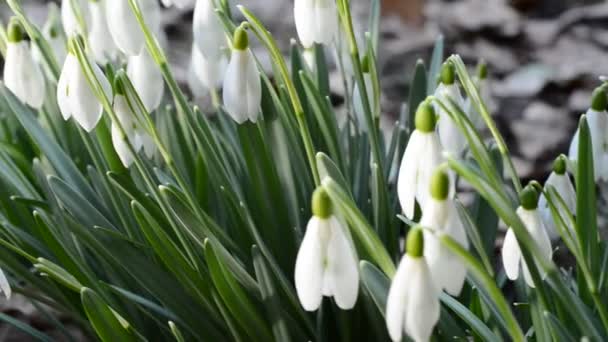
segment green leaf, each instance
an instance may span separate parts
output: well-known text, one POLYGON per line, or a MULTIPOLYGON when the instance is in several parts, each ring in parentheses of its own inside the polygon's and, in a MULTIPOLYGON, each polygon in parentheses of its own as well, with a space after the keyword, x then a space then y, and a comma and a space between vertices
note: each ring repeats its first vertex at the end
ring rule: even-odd
POLYGON ((364 260, 360 262, 360 274, 361 280, 383 317, 385 314, 386 304, 389 288, 390 290, 390 279, 375 266, 367 261, 364 260))
POLYGON ((473 330, 481 337, 483 341, 500 341, 499 337, 495 335, 485 323, 476 316, 466 307, 459 302, 459 301, 445 293, 441 293, 440 298, 442 303, 448 307, 462 319, 473 330))
POLYGON ((51 337, 43 333, 29 325, 25 323, 20 320, 10 316, 4 313, 0 313, 0 322, 4 322, 14 327, 36 339, 40 341, 49 342, 54 341, 51 337))
MULTIPOLYGON (((400 119, 402 125, 407 125, 409 132, 413 132, 415 128, 415 114, 419 105, 427 96, 427 83, 432 83, 431 79, 427 80, 427 74, 424 61, 418 60, 415 67, 411 83, 410 84, 410 90, 408 98, 408 117, 400 119)), ((434 86, 433 91, 434 93, 434 86)))
POLYGON ((99 338, 104 342, 129 341, 138 341, 129 329, 130 327, 126 321, 121 322, 117 315, 103 300, 99 295, 92 290, 87 288, 83 288, 80 292, 83 306, 86 314, 99 338))
POLYGON ((437 84, 438 78, 444 57, 444 39, 443 35, 439 35, 436 39, 432 55, 430 65, 428 76, 427 93, 428 95, 432 95, 435 91, 437 84))

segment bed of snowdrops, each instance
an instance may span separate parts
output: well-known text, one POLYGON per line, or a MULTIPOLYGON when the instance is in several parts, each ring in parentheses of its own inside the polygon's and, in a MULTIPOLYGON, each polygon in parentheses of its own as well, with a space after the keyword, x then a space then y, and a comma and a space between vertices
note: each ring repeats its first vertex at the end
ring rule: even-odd
MULTIPOLYGON (((380 81, 376 68, 380 1, 370 0, 370 19, 364 33, 354 29, 348 0, 295 0, 294 14, 298 37, 285 60, 272 35, 248 8, 230 6, 227 0, 162 0, 164 6, 195 6, 188 94, 212 97, 214 107, 203 113, 177 84, 163 50, 167 42, 161 27, 161 9, 156 0, 63 0, 60 10, 51 4, 46 25, 36 28, 24 13, 19 0, 6 0, 15 16, 0 29, 0 50, 5 62, 0 92, 0 287, 6 298, 15 292, 28 298, 43 312, 68 314, 90 335, 105 341, 157 340, 320 341, 443 340, 508 341, 608 340, 608 248, 598 235, 596 185, 608 180, 607 85, 598 83, 567 154, 556 157, 550 178, 521 184, 506 146, 489 112, 492 102, 483 62, 472 75, 458 55, 444 59, 443 42, 438 39, 431 61, 416 64, 409 94, 392 132, 380 131, 380 81), (329 99, 328 61, 333 59, 341 72, 346 96, 346 118, 338 118, 329 99), (263 72, 248 44, 258 39, 272 58, 273 79, 263 72), (556 245, 566 247, 576 263, 565 268, 551 260, 556 245), (499 255, 494 254, 499 221, 508 227, 499 255), (458 198, 463 184, 474 190, 474 199, 465 205, 458 198)), ((0 319, 40 340, 50 340, 46 334, 1 314, 0 319)), ((71 337, 58 320, 52 320, 69 341, 71 337)))

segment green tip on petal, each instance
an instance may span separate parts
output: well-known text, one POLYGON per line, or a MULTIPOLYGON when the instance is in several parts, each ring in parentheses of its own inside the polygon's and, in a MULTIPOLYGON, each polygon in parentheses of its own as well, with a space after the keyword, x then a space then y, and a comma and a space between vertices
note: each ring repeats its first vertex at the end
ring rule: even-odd
POLYGON ((369 62, 370 64, 369 56, 366 54, 363 58, 361 62, 361 68, 363 73, 369 73, 370 71, 370 67, 369 62))
POLYGON ((58 27, 54 26, 50 28, 49 32, 49 36, 52 38, 57 38, 59 35, 59 31, 58 27))
POLYGON ((445 85, 450 85, 454 84, 455 80, 455 70, 454 65, 450 62, 446 62, 442 65, 441 72, 441 82, 445 85))
POLYGON ((606 94, 603 87, 597 87, 593 92, 592 97, 591 108, 592 110, 600 112, 605 110, 607 106, 607 101, 606 94))
POLYGON ((437 120, 434 108, 428 101, 423 101, 419 106, 416 112, 415 119, 415 126, 417 130, 423 132, 427 133, 435 131, 436 122, 437 120))
POLYGON ((22 41, 24 38, 24 34, 23 29, 20 23, 17 18, 13 17, 10 21, 8 25, 7 32, 7 37, 8 41, 12 43, 16 43, 22 41))
POLYGON ((430 189, 431 195, 434 199, 441 201, 445 200, 448 196, 449 192, 449 188, 450 182, 448 174, 440 168, 435 170, 432 176, 431 181, 430 189))
POLYGON ((556 158, 553 164, 553 168, 552 169, 556 174, 561 175, 565 174, 567 170, 567 158, 566 156, 562 154, 556 158))
POLYGON ((424 239, 423 230, 419 227, 415 227, 410 230, 407 236, 406 246, 406 250, 408 255, 413 258, 419 258, 423 255, 424 249, 424 239))
POLYGON ((520 198, 521 205, 524 209, 529 210, 533 210, 537 208, 537 206, 539 195, 537 191, 533 185, 527 185, 522 191, 519 196, 520 198))
POLYGON ((248 48, 249 46, 249 42, 248 35, 245 28, 241 24, 236 30, 234 34, 234 41, 233 45, 234 49, 239 50, 244 50, 248 48))
POLYGON ((477 68, 477 75, 480 80, 486 79, 488 75, 488 67, 487 63, 483 60, 481 60, 478 65, 477 68))
POLYGON ((318 187, 314 192, 312 196, 312 212, 314 216, 324 219, 329 218, 332 214, 332 205, 331 200, 325 189, 322 187, 318 187))

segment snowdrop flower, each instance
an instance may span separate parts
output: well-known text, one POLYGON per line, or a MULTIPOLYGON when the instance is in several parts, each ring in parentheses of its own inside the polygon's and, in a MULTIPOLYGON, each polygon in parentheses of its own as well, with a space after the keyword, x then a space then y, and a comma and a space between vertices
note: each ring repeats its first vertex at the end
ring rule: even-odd
POLYGON ((223 97, 224 105, 228 113, 237 123, 241 124, 249 119, 252 122, 257 122, 261 100, 261 83, 259 73, 252 54, 249 48, 248 35, 243 27, 239 27, 235 33, 232 55, 226 73, 223 85, 223 97))
MULTIPOLYGON (((555 160, 552 171, 545 183, 545 190, 550 186, 553 186, 566 205, 569 214, 574 215, 576 211, 576 193, 571 180, 567 172, 567 163, 565 155, 561 155, 555 160)), ((548 231, 549 236, 551 240, 555 240, 559 238, 559 234, 556 228, 556 224, 553 218, 549 204, 545 196, 541 194, 539 201, 538 207, 544 223, 548 231)), ((560 216, 567 222, 565 219, 567 217, 565 212, 560 212, 560 216)), ((562 208, 556 204, 557 208, 562 208)))
MULTIPOLYGON (((67 43, 65 37, 63 36, 61 27, 59 10, 56 4, 51 2, 48 6, 48 15, 47 20, 41 30, 41 33, 48 43, 57 62, 62 64, 67 54, 67 48, 66 50, 67 43)), ((34 60, 42 67, 46 67, 46 63, 37 45, 33 42, 30 43, 34 60)))
POLYGON ((7 278, 2 269, 0 269, 0 290, 4 295, 6 299, 10 299, 12 292, 11 287, 9 283, 7 278))
MULTIPOLYGON (((439 117, 438 126, 439 137, 442 145, 447 152, 456 157, 460 156, 466 147, 466 140, 464 136, 460 131, 457 125, 443 108, 437 104, 435 107, 439 117)), ((443 64, 441 72, 441 81, 434 94, 436 98, 447 105, 450 99, 463 110, 465 109, 465 103, 455 79, 455 71, 452 63, 447 62, 443 64)))
POLYGON ((66 34, 69 37, 79 34, 83 34, 86 32, 82 32, 82 28, 77 18, 74 10, 79 11, 83 18, 84 23, 88 23, 90 19, 90 15, 88 9, 87 0, 75 0, 78 8, 74 9, 71 4, 71 0, 62 0, 61 9, 61 15, 63 27, 66 34))
POLYGON ((325 44, 330 44, 336 36, 338 28, 338 17, 335 0, 295 0, 294 5, 294 16, 296 29, 300 40, 303 46, 307 48, 313 46, 314 43, 325 44))
POLYGON ((139 55, 128 57, 127 74, 135 89, 139 95, 147 111, 151 112, 157 109, 161 102, 164 92, 164 80, 160 70, 150 55, 147 49, 143 49, 139 55))
MULTIPOLYGON (((86 132, 91 132, 101 118, 103 111, 103 107, 89 83, 85 74, 79 63, 74 51, 74 46, 76 43, 74 38, 70 43, 71 47, 64 63, 57 87, 57 101, 64 120, 68 120, 72 116, 86 132)), ((93 71, 94 75, 100 83, 106 96, 111 99, 111 87, 106 77, 98 66, 94 63, 90 57, 86 57, 93 71)))
POLYGON ((197 0, 193 20, 193 31, 194 41, 200 51, 201 54, 205 56, 208 61, 216 61, 222 57, 222 47, 226 47, 226 37, 223 28, 223 26, 215 12, 212 0, 197 0))
POLYGON ((42 71, 34 61, 31 52, 29 42, 25 39, 23 30, 18 21, 15 19, 10 21, 7 34, 7 42, 6 57, 4 67, 3 78, 7 88, 11 90, 21 101, 36 109, 40 109, 43 104, 45 96, 45 82, 42 71))
POLYGON ((197 45, 193 44, 192 49, 190 67, 190 71, 188 74, 188 81, 190 88, 195 95, 199 97, 203 95, 206 89, 216 89, 221 87, 228 62, 226 57, 222 55, 218 60, 214 59, 207 59, 200 51, 197 45))
MULTIPOLYGON (((521 206, 516 210, 517 214, 532 237, 539 247, 544 256, 550 259, 552 254, 552 249, 550 240, 539 213, 537 209, 538 194, 535 188, 529 184, 522 192, 520 196, 521 206)), ((531 287, 535 287, 527 265, 522 256, 520 247, 512 228, 509 228, 504 239, 502 250, 502 259, 507 277, 511 280, 515 280, 519 277, 520 271, 520 263, 522 268, 525 282, 531 287)), ((540 268, 541 277, 545 277, 540 268)))
POLYGON ((196 0, 161 0, 162 4, 166 7, 170 7, 174 5, 178 8, 181 9, 192 6, 196 0))
MULTIPOLYGON (((119 49, 125 54, 129 56, 139 55, 144 47, 145 43, 145 38, 143 32, 131 7, 128 0, 107 0, 106 7, 106 14, 108 25, 112 38, 119 49)), ((160 9, 156 0, 138 0, 139 7, 146 22, 152 32, 157 32, 160 28, 160 9)))
POLYGON ((333 212, 331 201, 324 188, 319 188, 313 193, 312 206, 313 216, 308 223, 305 235, 297 256, 295 268, 295 284, 299 300, 306 311, 314 311, 318 309, 324 296, 333 297, 338 307, 344 310, 352 309, 356 303, 359 287, 358 258, 350 234, 347 229, 338 219, 333 212))
MULTIPOLYGON (((358 83, 355 82, 353 93, 353 108, 358 120, 359 126, 363 132, 367 132, 368 130, 365 111, 361 92, 358 83)), ((364 83, 365 81, 366 94, 369 101, 370 106, 373 106, 372 101, 374 97, 374 93, 373 80, 370 72, 369 63, 370 63, 369 58, 365 56, 361 64, 363 73, 364 83)))
POLYGON ((429 102, 425 101, 418 107, 415 118, 415 130, 411 135, 402 159, 399 174, 397 186, 399 200, 405 216, 413 220, 415 203, 416 199, 422 208, 426 205, 426 201, 431 178, 433 171, 440 165, 443 160, 439 139, 435 131, 436 121, 435 111, 429 102))
POLYGON ((409 233, 407 237, 407 253, 403 256, 391 285, 386 302, 386 322, 389 334, 393 341, 400 341, 404 332, 416 342, 428 342, 433 330, 439 319, 440 311, 439 292, 433 280, 426 258, 423 254, 425 241, 423 233, 421 228, 415 227, 409 233))
MULTIPOLYGON (((599 87, 593 92, 591 108, 586 112, 587 122, 590 131, 592 146, 594 166, 594 175, 596 183, 599 180, 608 181, 608 136, 606 132, 608 129, 608 113, 606 113, 607 99, 603 87, 599 87)), ((579 131, 577 130, 570 145, 569 154, 569 158, 574 161, 578 160, 579 131)))
MULTIPOLYGON (((488 66, 483 60, 478 64, 477 71, 477 76, 475 80, 476 86, 481 99, 485 104, 490 113, 496 110, 497 105, 492 96, 489 82, 487 77, 488 75, 488 66)), ((484 126, 484 121, 482 116, 472 104, 470 98, 467 98, 464 107, 469 116, 470 120, 477 129, 482 129, 484 126)))
POLYGON ((127 141, 131 144, 132 148, 137 152, 141 147, 141 143, 137 136, 135 116, 128 104, 123 86, 120 82, 115 82, 115 89, 116 93, 114 99, 113 110, 124 132, 124 136, 116 122, 112 122, 111 133, 112 142, 116 152, 124 166, 128 168, 134 162, 134 156, 129 147, 127 141))
POLYGON ((88 2, 92 21, 88 38, 90 43, 91 51, 96 62, 102 65, 108 63, 108 61, 116 59, 118 54, 118 50, 110 34, 106 18, 105 5, 105 0, 96 0, 88 2))
POLYGON ((440 168, 434 172, 430 187, 430 196, 423 209, 420 224, 434 232, 424 231, 424 237, 425 243, 424 254, 438 289, 444 289, 453 296, 458 296, 462 289, 466 277, 467 269, 463 262, 442 246, 436 235, 448 235, 467 250, 469 245, 464 227, 454 201, 450 196, 450 176, 440 168))

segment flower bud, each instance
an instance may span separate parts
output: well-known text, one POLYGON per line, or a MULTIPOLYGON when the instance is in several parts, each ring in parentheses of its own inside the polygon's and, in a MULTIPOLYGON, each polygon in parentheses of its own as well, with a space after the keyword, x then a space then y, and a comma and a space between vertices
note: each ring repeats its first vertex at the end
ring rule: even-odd
POLYGON ((561 175, 565 174, 567 170, 567 158, 566 156, 562 154, 556 158, 553 164, 553 168, 552 169, 556 174, 561 175))
POLYGON ((435 199, 441 201, 445 200, 448 197, 450 185, 450 182, 448 174, 440 168, 435 170, 431 179, 431 184, 430 188, 431 196, 435 199))
POLYGON ((478 65, 477 68, 477 76, 479 80, 483 80, 487 79, 488 73, 488 68, 487 63, 483 60, 481 60, 478 65))
POLYGON ((416 113, 415 118, 415 126, 417 130, 427 133, 432 132, 435 130, 436 123, 437 119, 435 113, 435 111, 432 105, 426 101, 423 101, 419 106, 416 113))
POLYGON ((536 189, 531 185, 527 185, 522 191, 519 196, 520 198, 520 202, 522 207, 527 210, 533 210, 537 208, 537 206, 539 195, 536 189))
POLYGON ((313 192, 312 201, 312 211, 314 216, 321 218, 327 218, 331 216, 333 211, 332 206, 331 200, 328 195, 325 189, 320 187, 313 192))
POLYGON ((424 249, 424 237, 422 228, 418 227, 413 227, 408 234, 407 237, 406 247, 407 255, 413 258, 418 258, 422 257, 424 249))
POLYGON ((454 84, 455 80, 455 70, 454 65, 450 62, 448 61, 443 64, 441 70, 441 82, 445 85, 450 85, 454 84))
POLYGON ((593 91, 592 96, 591 109, 595 111, 600 112, 605 111, 607 106, 607 102, 606 94, 603 87, 598 87, 593 91))

